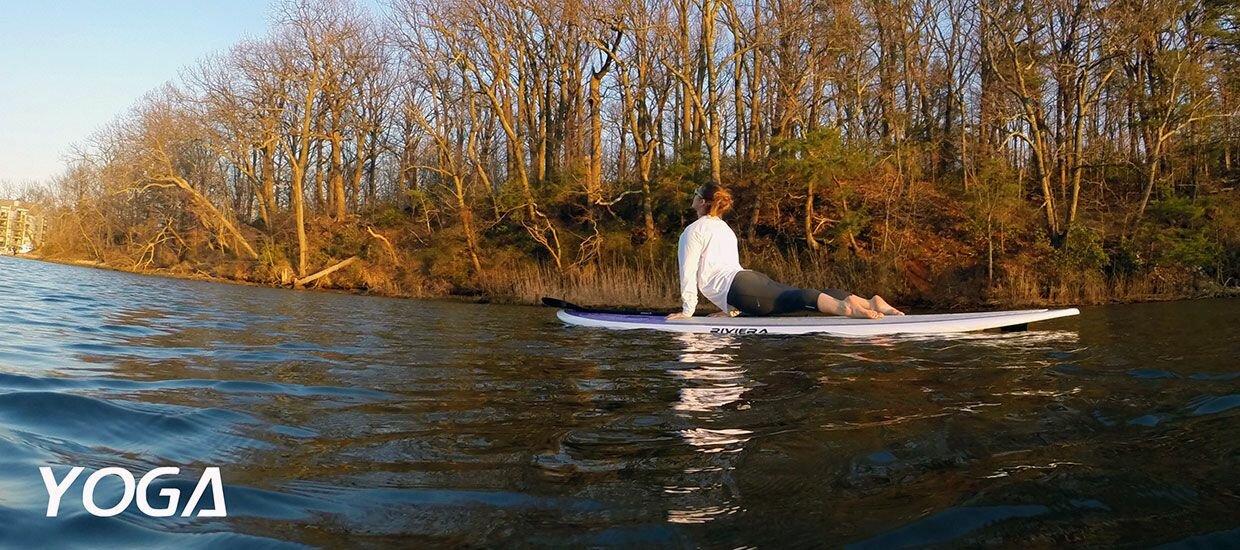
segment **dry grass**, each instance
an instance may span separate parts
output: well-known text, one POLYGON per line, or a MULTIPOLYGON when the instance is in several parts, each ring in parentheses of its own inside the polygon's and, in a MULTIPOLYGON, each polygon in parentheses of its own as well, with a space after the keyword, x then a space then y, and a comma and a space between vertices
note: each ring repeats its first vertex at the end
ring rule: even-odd
MULTIPOLYGON (((494 270, 478 279, 478 287, 485 293, 524 303, 536 303, 544 296, 558 297, 581 305, 659 308, 674 308, 679 305, 678 268, 671 260, 663 265, 619 259, 613 259, 589 266, 558 272, 554 267, 525 265, 503 270, 494 270)), ((779 282, 807 288, 844 288, 859 293, 880 293, 897 296, 902 295, 903 284, 894 268, 860 260, 853 260, 831 263, 820 257, 797 258, 773 254, 765 257, 752 257, 751 268, 764 272, 779 282)), ((701 300, 698 305, 705 311, 713 306, 701 300)))
POLYGON ((1186 297, 1192 287, 1191 281, 1184 281, 1182 275, 1155 271, 1131 276, 1108 277, 1101 272, 1050 273, 1023 266, 1009 266, 990 293, 990 303, 1006 307, 1088 305, 1123 302, 1158 301, 1186 297))
POLYGON ((555 297, 584 305, 674 308, 679 303, 677 276, 674 268, 649 266, 620 260, 612 260, 600 264, 558 272, 553 266, 526 265, 504 270, 493 270, 478 279, 480 289, 487 294, 505 297, 524 303, 537 303, 541 297, 555 297))
POLYGON ((904 275, 894 262, 849 256, 833 260, 821 254, 810 254, 790 255, 776 253, 752 254, 749 267, 767 274, 776 281, 803 288, 841 288, 862 296, 878 294, 897 300, 907 298, 909 291, 904 275))
MULTIPOLYGON (((980 307, 1003 308, 1086 305, 1120 302, 1165 300, 1185 296, 1191 284, 1180 276, 1161 272, 1111 279, 1101 272, 1058 272, 1020 264, 1009 264, 996 274, 995 284, 988 289, 982 273, 968 270, 934 274, 928 292, 919 291, 909 283, 908 275, 894 263, 851 257, 832 261, 823 256, 806 254, 800 257, 754 254, 748 256, 747 266, 768 274, 775 280, 806 288, 844 288, 860 295, 881 294, 898 304, 928 309, 976 309, 980 307)), ((675 308, 679 303, 676 265, 672 263, 656 266, 620 259, 560 273, 554 267, 525 265, 510 269, 493 271, 479 281, 479 290, 488 295, 525 303, 537 303, 542 296, 558 297, 581 305, 657 308, 675 308)), ((705 311, 713 306, 701 300, 698 305, 705 311)))

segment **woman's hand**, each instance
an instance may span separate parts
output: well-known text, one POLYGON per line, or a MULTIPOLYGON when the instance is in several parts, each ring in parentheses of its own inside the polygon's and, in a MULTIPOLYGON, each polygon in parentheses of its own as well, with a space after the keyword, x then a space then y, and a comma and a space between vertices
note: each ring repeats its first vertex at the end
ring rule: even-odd
POLYGON ((667 315, 666 320, 678 320, 689 319, 692 317, 681 312, 678 312, 667 315))
POLYGON ((718 318, 723 317, 733 317, 737 315, 739 311, 734 310, 727 312, 722 311, 709 314, 708 317, 718 318))

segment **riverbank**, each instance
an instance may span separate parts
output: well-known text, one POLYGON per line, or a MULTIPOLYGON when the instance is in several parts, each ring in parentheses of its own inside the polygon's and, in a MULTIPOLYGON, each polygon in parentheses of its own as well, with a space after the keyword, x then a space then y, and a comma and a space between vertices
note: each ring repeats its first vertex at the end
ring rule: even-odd
MULTIPOLYGON (((688 221, 681 210, 665 212, 652 233, 642 228, 633 212, 619 212, 586 230, 570 213, 562 213, 542 235, 556 238, 545 242, 518 220, 490 211, 495 220, 471 234, 451 217, 428 218, 423 211, 399 209, 397 203, 385 203, 339 220, 320 212, 310 215, 300 235, 296 218, 285 212, 272 213, 270 221, 252 220, 234 225, 235 235, 195 217, 172 218, 164 224, 118 222, 109 226, 85 210, 61 209, 39 257, 139 273, 290 288, 297 287, 395 297, 535 304, 546 295, 586 305, 669 309, 679 306, 677 233, 688 221)), ((1169 198, 1153 203, 1141 224, 1116 215, 1077 225, 1060 239, 1052 239, 1038 224, 1036 208, 1022 203, 988 228, 953 192, 923 183, 916 185, 916 200, 885 206, 880 187, 859 181, 860 203, 869 205, 864 218, 813 231, 814 241, 787 228, 793 208, 764 208, 760 219, 733 216, 743 265, 791 285, 808 288, 844 288, 860 295, 880 294, 894 304, 920 311, 953 311, 1159 301, 1231 295, 1240 291, 1240 196, 1229 189, 1195 199, 1169 198)))
MULTIPOLYGON (((92 260, 26 253, 24 259, 144 275, 238 285, 410 299, 425 299, 458 302, 539 305, 542 297, 553 296, 584 305, 598 306, 671 309, 678 306, 677 277, 673 266, 649 267, 623 263, 559 272, 552 268, 532 263, 480 276, 470 285, 455 285, 445 281, 408 287, 397 284, 370 285, 375 267, 363 261, 299 289, 289 284, 220 275, 223 266, 236 274, 250 274, 251 270, 239 270, 233 265, 218 266, 214 274, 209 266, 192 267, 184 263, 168 268, 133 269, 92 260)), ((1027 270, 1010 272, 995 287, 967 293, 965 281, 945 282, 949 277, 927 273, 915 262, 898 269, 855 262, 830 269, 820 266, 773 261, 767 257, 760 268, 778 279, 809 287, 847 287, 861 294, 882 293, 911 308, 929 310, 996 309, 1174 301, 1220 297, 1240 297, 1240 281, 1233 287, 1200 280, 1177 290, 1171 283, 1186 283, 1169 275, 1114 281, 1098 274, 1077 274, 1050 282, 1027 270), (891 281, 901 278, 899 290, 868 290, 876 284, 854 283, 845 279, 865 279, 896 287, 891 281)), ((713 306, 703 301, 699 306, 706 312, 713 306)))
MULTIPOLYGON (((94 260, 74 259, 46 256, 31 253, 13 256, 17 258, 56 264, 147 276, 184 280, 198 281, 258 288, 272 288, 301 291, 356 295, 367 295, 403 299, 437 299, 456 302, 477 302, 481 303, 495 301, 503 304, 505 300, 493 300, 487 297, 458 294, 450 294, 439 296, 430 296, 405 293, 395 293, 379 291, 364 288, 318 285, 296 288, 292 286, 273 283, 256 282, 250 280, 217 276, 202 271, 186 272, 168 268, 163 268, 140 270, 115 266, 94 260)), ((509 303, 517 303, 509 299, 509 303)))

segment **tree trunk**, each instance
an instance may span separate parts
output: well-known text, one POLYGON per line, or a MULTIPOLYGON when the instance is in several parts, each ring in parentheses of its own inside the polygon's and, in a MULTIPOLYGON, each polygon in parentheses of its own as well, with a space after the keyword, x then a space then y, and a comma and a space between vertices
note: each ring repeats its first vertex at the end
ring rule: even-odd
POLYGON ((804 228, 806 236, 806 243, 811 250, 817 250, 820 246, 814 237, 813 230, 814 198, 815 186, 811 177, 807 190, 804 217, 804 228))
POLYGON ((338 130, 333 130, 330 139, 332 149, 330 162, 331 184, 329 195, 333 218, 338 221, 344 220, 346 213, 346 201, 344 181, 343 153, 342 149, 343 137, 338 130))
POLYGON ((294 175, 293 182, 291 186, 291 191, 293 206, 295 212, 299 254, 298 261, 298 275, 303 277, 306 273, 307 255, 307 240, 305 228, 303 191, 304 173, 304 169, 296 166, 293 167, 294 175))
POLYGON ((465 200, 465 191, 463 182, 461 177, 454 175, 455 195, 459 216, 461 220, 466 239, 467 249, 470 256, 472 266, 475 274, 480 274, 482 270, 479 262, 478 253, 479 248, 473 218, 473 213, 470 207, 465 200))
POLYGON ((264 213, 264 229, 270 234, 272 230, 271 225, 270 214, 278 210, 274 193, 275 183, 275 149, 273 144, 267 144, 262 147, 262 181, 260 189, 261 200, 266 206, 264 213))
POLYGON ((589 99, 591 134, 588 175, 586 185, 586 190, 588 209, 592 211, 594 207, 601 199, 602 142, 601 97, 601 80, 609 68, 610 57, 602 70, 593 73, 589 83, 589 99))

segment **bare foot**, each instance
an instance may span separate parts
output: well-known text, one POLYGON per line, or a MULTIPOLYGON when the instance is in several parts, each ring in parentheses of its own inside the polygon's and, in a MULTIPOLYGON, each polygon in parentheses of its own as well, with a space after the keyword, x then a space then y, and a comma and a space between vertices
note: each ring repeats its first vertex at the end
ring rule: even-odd
POLYGON ((852 318, 869 319, 880 319, 884 316, 882 313, 869 308, 869 302, 856 296, 850 296, 844 300, 838 300, 825 294, 819 296, 818 306, 820 311, 824 313, 829 313, 852 318))
POLYGON ((849 310, 848 317, 864 319, 881 319, 883 316, 882 312, 873 309, 870 302, 855 295, 851 295, 846 300, 849 310))
POLYGON ((880 319, 884 317, 883 313, 867 308, 852 308, 852 313, 850 316, 854 318, 867 319, 880 319))
POLYGON ((886 315, 894 315, 898 316, 905 315, 904 313, 888 304, 881 296, 876 295, 871 298, 870 303, 873 309, 886 315))
POLYGON ((854 308, 845 300, 838 300, 824 293, 818 297, 817 307, 820 312, 830 314, 848 317, 852 317, 854 308))

